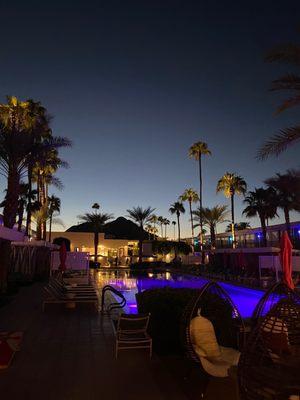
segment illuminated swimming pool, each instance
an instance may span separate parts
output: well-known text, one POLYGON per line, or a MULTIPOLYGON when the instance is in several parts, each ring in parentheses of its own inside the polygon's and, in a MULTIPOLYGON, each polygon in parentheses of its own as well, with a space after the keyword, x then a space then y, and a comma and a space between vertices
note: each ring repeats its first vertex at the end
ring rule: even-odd
MULTIPOLYGON (((99 287, 109 284, 122 292, 127 302, 125 309, 126 312, 133 313, 137 313, 137 308, 135 296, 136 293, 148 289, 168 287, 177 288, 201 288, 207 281, 205 278, 187 275, 176 274, 168 272, 156 274, 149 273, 145 276, 132 277, 128 271, 99 271, 96 279, 98 283, 99 287)), ((219 282, 221 286, 225 289, 230 296, 244 318, 251 317, 254 309, 264 292, 260 290, 251 289, 223 282, 219 282)))

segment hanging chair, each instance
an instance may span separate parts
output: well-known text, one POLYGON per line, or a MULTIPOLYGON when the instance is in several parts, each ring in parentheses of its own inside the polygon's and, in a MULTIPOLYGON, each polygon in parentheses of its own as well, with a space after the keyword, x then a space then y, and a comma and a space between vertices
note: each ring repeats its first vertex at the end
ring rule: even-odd
POLYGON ((300 380, 299 376, 300 364, 300 304, 299 299, 291 297, 282 297, 260 321, 252 332, 241 355, 238 368, 238 372, 240 395, 240 399, 245 400, 290 399, 300 395, 300 380))
POLYGON ((282 282, 278 282, 268 289, 262 297, 256 306, 253 313, 252 318, 252 324, 254 325, 262 319, 279 301, 284 299, 291 300, 291 302, 300 305, 300 295, 296 291, 289 288, 286 284, 282 282))
MULTIPOLYGON (((195 345, 194 337, 192 335, 193 324, 201 314, 201 321, 206 325, 210 325, 216 340, 217 352, 219 348, 230 350, 239 348, 240 339, 240 335, 244 333, 244 326, 242 318, 238 310, 227 293, 220 285, 215 282, 207 282, 200 290, 187 306, 183 314, 181 324, 181 339, 187 364, 187 370, 186 375, 188 376, 195 367, 198 372, 198 382, 202 381, 201 394, 203 396, 209 380, 211 376, 224 376, 214 374, 214 366, 209 357, 201 357, 195 345)), ((224 364, 218 362, 219 366, 224 368, 224 364)), ((204 339, 206 342, 206 333, 204 339)))

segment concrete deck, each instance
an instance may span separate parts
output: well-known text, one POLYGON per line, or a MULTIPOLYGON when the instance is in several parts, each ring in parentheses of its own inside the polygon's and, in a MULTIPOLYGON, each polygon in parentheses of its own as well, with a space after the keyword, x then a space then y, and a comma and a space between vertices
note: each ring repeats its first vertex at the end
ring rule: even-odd
MULTIPOLYGON (((25 400, 98 400, 102 399, 117 400, 165 400, 170 399, 175 400, 200 399, 195 384, 192 390, 187 390, 181 379, 182 374, 176 367, 176 360, 162 359, 154 355, 151 361, 143 350, 122 352, 118 360, 114 360, 113 347, 114 340, 111 324, 108 318, 87 309, 75 310, 65 310, 62 306, 49 308, 44 314, 41 309, 42 284, 35 284, 31 286, 22 288, 11 303, 0 309, 0 330, 11 330, 24 331, 24 338, 21 349, 16 355, 10 367, 6 370, 0 370, 0 398, 4 400, 20 399, 25 400)), ((229 380, 211 381, 208 391, 207 399, 235 399, 235 388, 229 380)))

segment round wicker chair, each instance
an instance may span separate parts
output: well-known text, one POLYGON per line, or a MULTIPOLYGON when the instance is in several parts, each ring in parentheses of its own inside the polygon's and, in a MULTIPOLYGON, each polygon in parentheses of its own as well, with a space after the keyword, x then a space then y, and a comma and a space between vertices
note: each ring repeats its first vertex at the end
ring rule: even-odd
POLYGON ((244 333, 244 326, 242 318, 238 310, 227 293, 220 285, 215 282, 207 282, 200 290, 187 306, 182 316, 181 327, 181 339, 184 351, 186 364, 186 379, 188 378, 192 370, 196 367, 199 386, 201 383, 201 395, 204 396, 210 376, 203 367, 200 359, 193 347, 190 329, 191 320, 198 315, 198 309, 202 310, 200 315, 210 320, 213 324, 218 344, 222 346, 238 349, 240 341, 240 335, 244 333))
POLYGON ((298 297, 282 297, 260 321, 252 332, 241 355, 238 368, 238 373, 240 396, 241 400, 251 400, 288 399, 293 395, 300 395, 300 381, 299 377, 300 361, 300 303, 298 297))
POLYGON ((278 282, 267 290, 258 303, 255 308, 252 317, 252 321, 253 325, 260 321, 279 301, 284 299, 289 300, 293 303, 300 305, 300 295, 294 290, 290 289, 287 285, 282 282, 278 282))

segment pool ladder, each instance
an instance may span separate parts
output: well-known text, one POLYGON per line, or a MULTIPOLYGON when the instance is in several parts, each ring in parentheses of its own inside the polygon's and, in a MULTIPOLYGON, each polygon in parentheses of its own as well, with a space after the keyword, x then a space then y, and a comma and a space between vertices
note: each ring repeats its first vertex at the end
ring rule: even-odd
POLYGON ((112 310, 116 309, 120 309, 123 308, 126 304, 126 300, 122 293, 110 285, 105 285, 102 290, 101 303, 101 311, 103 314, 106 310, 109 314, 112 310), (105 296, 106 292, 111 292, 115 295, 117 296, 121 299, 120 301, 112 302, 105 308, 105 296))

